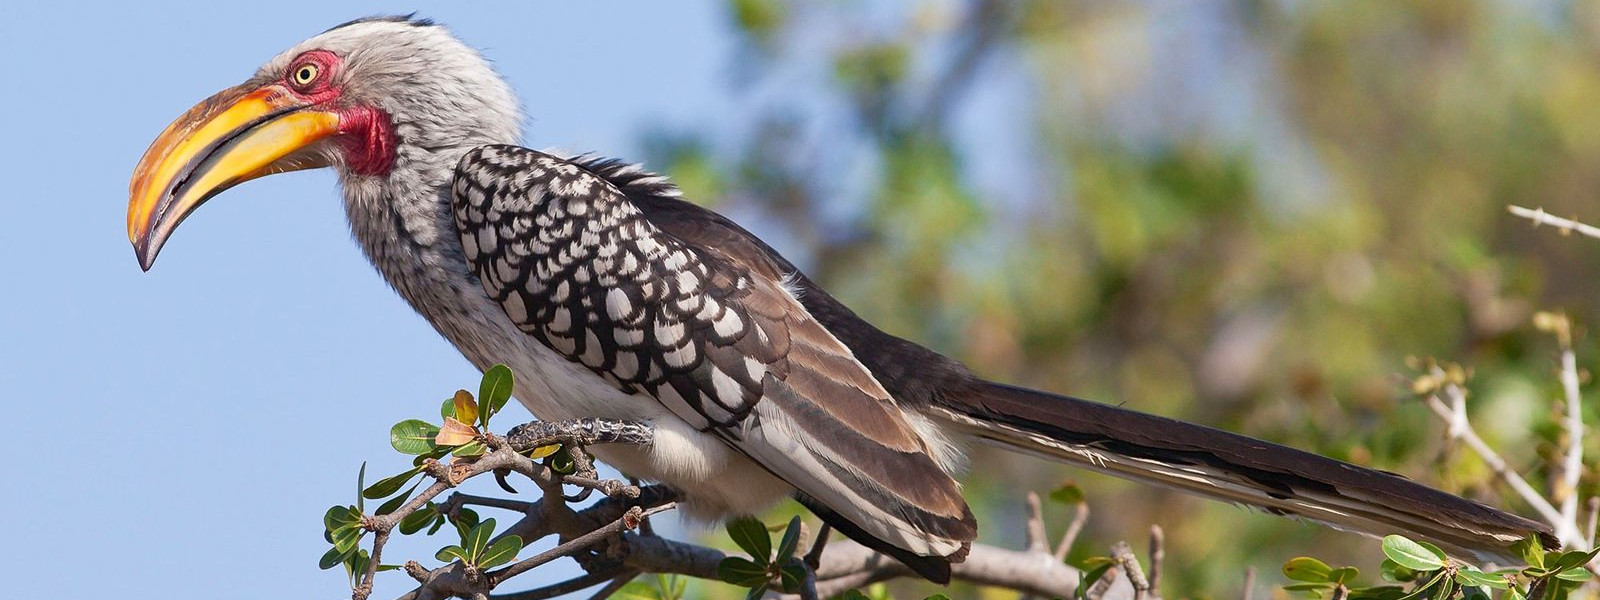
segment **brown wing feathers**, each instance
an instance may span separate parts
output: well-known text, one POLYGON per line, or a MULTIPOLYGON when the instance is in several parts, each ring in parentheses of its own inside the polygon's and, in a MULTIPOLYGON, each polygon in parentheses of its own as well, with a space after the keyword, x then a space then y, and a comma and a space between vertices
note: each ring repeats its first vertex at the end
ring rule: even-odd
MULTIPOLYGON (((586 161, 581 167, 521 148, 497 147, 478 157, 488 174, 458 176, 458 196, 483 199, 540 223, 538 236, 555 262, 533 270, 546 278, 497 272, 495 257, 470 257, 514 319, 526 302, 525 330, 628 390, 651 394, 688 421, 703 423, 801 491, 800 499, 843 533, 894 556, 932 579, 948 578, 948 560, 927 555, 959 557, 976 532, 974 521, 955 484, 930 457, 928 445, 900 411, 915 408, 980 438, 1110 473, 1377 535, 1402 531, 1480 556, 1504 557, 1513 541, 1532 535, 1553 544, 1546 526, 1394 476, 1238 435, 1086 401, 983 381, 946 357, 876 329, 817 287, 772 249, 722 216, 675 198, 675 190, 655 177, 610 161, 586 161), (572 226, 603 244, 559 249, 562 226, 544 214, 552 192, 580 199, 585 208, 600 208, 572 226), (624 289, 629 318, 593 317, 584 337, 562 338, 560 324, 613 298, 614 288, 624 289), (613 277, 594 271, 578 282, 584 264, 641 268, 613 277), (536 161, 568 178, 560 183, 524 172, 536 161), (557 299, 563 278, 582 292, 557 299), (625 249, 595 261, 605 242, 625 249), (801 290, 798 299, 781 286, 786 278, 801 290), (613 328, 618 342, 591 332, 613 328), (675 286, 647 286, 644 281, 673 282, 675 286), (735 317, 742 330, 730 332, 735 317)), ((490 208, 457 207, 470 247, 475 214, 490 208)))
MULTIPOLYGON (((690 243, 678 232, 664 231, 613 185, 577 164, 509 145, 477 148, 460 163, 455 188, 456 214, 468 255, 486 288, 523 331, 626 391, 650 395, 692 425, 716 434, 852 526, 863 542, 925 556, 961 555, 976 533, 975 522, 953 479, 936 464, 928 447, 891 396, 863 365, 782 286, 786 271, 717 246, 690 243)), ((923 563, 919 571, 932 578, 948 577, 947 559, 923 563)))
MULTIPOLYGON (((1548 526, 1395 476, 1235 434, 1093 402, 984 381, 957 362, 911 342, 886 333, 867 323, 802 275, 792 278, 809 313, 846 345, 898 402, 921 410, 975 436, 1023 451, 1130 478, 1182 489, 1200 495, 1320 521, 1373 536, 1405 531, 1465 553, 1507 559, 1512 542, 1533 535, 1549 546, 1555 543, 1548 526)), ((741 263, 781 273, 794 273, 796 268, 767 245, 726 218, 693 204, 640 189, 633 197, 654 224, 695 244, 716 247, 739 258, 741 263)))

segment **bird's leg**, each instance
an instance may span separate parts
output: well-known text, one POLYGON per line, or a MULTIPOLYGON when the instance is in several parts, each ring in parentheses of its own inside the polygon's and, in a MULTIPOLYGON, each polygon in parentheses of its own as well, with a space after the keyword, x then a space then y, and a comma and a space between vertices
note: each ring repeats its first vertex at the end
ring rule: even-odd
POLYGON ((567 478, 584 488, 575 495, 562 495, 569 502, 585 501, 595 489, 600 489, 608 495, 613 495, 620 491, 617 486, 599 481, 590 456, 583 448, 591 444, 617 443, 637 445, 647 445, 653 441, 653 430, 649 424, 633 421, 591 418, 582 418, 557 421, 536 421, 514 427, 506 436, 506 441, 516 452, 528 452, 536 448, 556 444, 561 444, 574 464, 567 478))
POLYGON ((649 423, 612 419, 581 418, 556 421, 535 421, 514 427, 506 436, 507 443, 517 452, 527 452, 539 447, 554 444, 562 444, 570 447, 613 443, 637 445, 649 445, 653 440, 653 429, 649 423))
MULTIPOLYGON (((505 436, 505 442, 515 452, 526 453, 538 448, 559 444, 573 463, 562 481, 582 488, 576 495, 559 494, 561 500, 568 502, 583 502, 597 489, 610 497, 622 496, 630 504, 639 501, 640 487, 616 481, 600 481, 592 457, 584 448, 591 444, 618 444, 647 445, 653 442, 653 428, 646 422, 593 418, 580 418, 556 421, 535 421, 512 428, 505 436)), ((601 542, 587 551, 571 555, 587 572, 603 572, 618 567, 626 554, 626 545, 620 537, 601 542)), ((553 490, 546 490, 548 498, 553 490)))

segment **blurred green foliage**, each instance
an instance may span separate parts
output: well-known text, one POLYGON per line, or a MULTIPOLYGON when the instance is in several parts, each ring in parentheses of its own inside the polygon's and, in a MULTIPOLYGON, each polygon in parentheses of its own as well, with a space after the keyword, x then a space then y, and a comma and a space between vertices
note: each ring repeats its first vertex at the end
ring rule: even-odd
MULTIPOLYGON (((733 215, 773 243, 864 317, 887 330, 956 356, 986 376, 1210 424, 1400 473, 1497 505, 1526 509, 1496 487, 1478 460, 1443 443, 1442 427, 1405 392, 1406 356, 1437 356, 1473 366, 1473 412, 1481 432, 1536 483, 1556 439, 1554 341, 1529 325, 1534 310, 1563 308, 1582 325, 1600 308, 1600 244, 1536 231, 1504 211, 1512 203, 1600 221, 1600 2, 1070 2, 1058 0, 881 2, 730 0, 727 25, 740 33, 729 84, 742 112, 705 131, 651 133, 650 161, 687 182, 696 199, 733 215)), ((1014 544, 1022 537, 1023 489, 1050 490, 1066 478, 1081 478, 1095 512, 1077 555, 1099 553, 1114 539, 1139 540, 1151 522, 1168 529, 1168 597, 1236 594, 1246 565, 1271 574, 1289 556, 1311 551, 1340 563, 1377 568, 1376 542, 974 447, 985 468, 967 477, 988 541, 1014 544)), ((1582 363, 1598 355, 1591 337, 1578 338, 1582 363)))

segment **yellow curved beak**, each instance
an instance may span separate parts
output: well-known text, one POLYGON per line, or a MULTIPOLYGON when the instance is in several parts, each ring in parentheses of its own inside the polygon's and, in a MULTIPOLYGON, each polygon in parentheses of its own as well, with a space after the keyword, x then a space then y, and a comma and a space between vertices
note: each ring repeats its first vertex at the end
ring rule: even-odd
POLYGON ((258 88, 236 87, 224 90, 194 106, 172 123, 154 141, 136 167, 130 185, 128 232, 142 269, 149 270, 162 246, 181 221, 205 201, 236 184, 269 174, 328 166, 321 153, 308 153, 288 161, 280 160, 339 131, 339 118, 337 113, 315 109, 280 85, 271 85, 258 88))

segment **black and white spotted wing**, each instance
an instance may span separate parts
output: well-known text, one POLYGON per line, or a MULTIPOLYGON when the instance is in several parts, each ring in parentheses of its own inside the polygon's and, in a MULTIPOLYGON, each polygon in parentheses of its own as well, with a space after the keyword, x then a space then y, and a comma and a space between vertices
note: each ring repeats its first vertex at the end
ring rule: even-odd
POLYGON ((695 246, 654 226, 617 186, 579 165, 526 148, 488 145, 470 152, 458 166, 454 188, 454 211, 465 253, 487 291, 520 328, 568 359, 581 364, 625 392, 649 395, 695 427, 714 433, 802 491, 884 541, 925 556, 954 554, 975 535, 975 523, 954 481, 937 465, 924 441, 885 390, 838 340, 809 315, 774 273, 752 269, 739 258, 710 247, 695 246))

